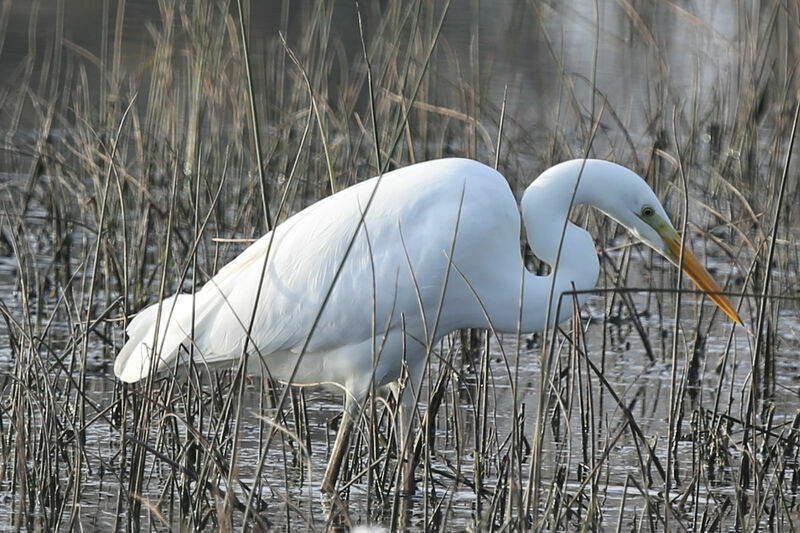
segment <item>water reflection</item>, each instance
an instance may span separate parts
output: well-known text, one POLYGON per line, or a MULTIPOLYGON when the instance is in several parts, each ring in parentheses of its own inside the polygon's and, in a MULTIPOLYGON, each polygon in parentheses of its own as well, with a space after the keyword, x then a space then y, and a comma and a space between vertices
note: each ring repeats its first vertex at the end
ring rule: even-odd
MULTIPOLYGON (((421 102, 459 124, 459 135, 475 139, 474 144, 431 135, 418 154, 465 153, 488 160, 493 155, 503 94, 508 95, 502 164, 518 190, 549 161, 582 153, 596 116, 601 118, 592 154, 622 160, 643 170, 668 163, 663 151, 672 137, 672 108, 693 109, 676 119, 678 138, 700 140, 687 164, 697 196, 721 186, 711 168, 748 176, 746 161, 724 166, 726 150, 740 149, 722 140, 741 111, 733 103, 758 86, 755 67, 779 57, 771 40, 752 58, 768 8, 709 1, 690 2, 454 2, 449 9, 421 102), (473 133, 473 116, 487 134, 473 133)), ((383 500, 359 481, 342 501, 320 501, 319 486, 330 449, 330 423, 339 411, 340 397, 325 391, 307 391, 311 473, 299 445, 286 438, 269 447, 262 476, 255 476, 267 430, 259 416, 274 416, 264 404, 263 385, 257 378, 247 386, 237 477, 244 485, 230 488, 241 501, 256 483, 265 515, 278 530, 290 523, 315 526, 405 522, 411 529, 491 527, 479 510, 503 492, 510 435, 519 430, 521 444, 531 440, 540 348, 507 336, 492 347, 487 413, 484 496, 476 497, 474 451, 480 439, 475 405, 481 393, 474 374, 457 379, 434 430, 435 446, 423 484, 428 494, 398 499, 390 489, 383 500), (519 372, 507 370, 503 354, 520 355, 519 372)), ((668 296, 634 292, 630 299, 645 329, 641 338, 626 307, 607 294, 594 297, 586 308, 584 340, 586 355, 603 372, 604 384, 571 347, 568 334, 559 338, 558 369, 552 384, 560 396, 553 398, 543 461, 544 477, 567 488, 569 499, 585 488, 572 481, 588 474, 606 452, 610 467, 601 467, 603 482, 577 499, 575 522, 590 504, 587 494, 600 494, 605 515, 618 513, 632 526, 644 507, 663 496, 657 470, 625 425, 627 408, 664 464, 672 381, 673 301, 668 296), (635 486, 644 477, 653 484, 635 486), (644 338, 654 357, 649 361, 644 338)), ((711 481, 688 496, 700 509, 734 493, 751 371, 752 337, 738 332, 725 359, 731 325, 717 320, 704 337, 676 450, 675 472, 685 491, 697 462, 697 442, 716 445, 706 476, 711 481)), ((110 62, 117 5, 109 3, 40 3, 32 39, 27 34, 34 4, 13 2, 0 60, 0 68, 17 81, 31 56, 39 68, 53 43, 63 15, 63 37, 71 42, 64 53, 77 63, 110 62)), ((129 473, 119 468, 120 428, 106 408, 120 398, 109 366, 122 331, 114 323, 110 340, 92 339, 86 394, 96 413, 86 429, 82 519, 97 528, 113 525, 129 473)), ((252 3, 250 34, 261 81, 270 75, 268 55, 280 49, 277 32, 284 31, 290 46, 310 56, 300 30, 320 3, 252 3)), ((797 302, 779 313, 773 391, 768 396, 775 433, 788 432, 797 406, 797 302)), ((119 78, 144 91, 154 53, 152 26, 163 24, 156 2, 125 1, 119 78)), ((331 10, 330 41, 337 62, 320 84, 331 108, 344 105, 348 76, 363 69, 353 1, 338 1, 331 10)), ((660 268, 645 254, 633 252, 627 280, 631 287, 674 287, 673 267, 660 268)), ((162 493, 176 472, 172 464, 149 456, 143 498, 174 511, 178 505, 162 493)), ((16 261, 8 249, 0 262, 0 299, 15 321, 24 316, 16 261)), ((678 333, 682 354, 691 353, 699 303, 687 296, 678 333)), ((57 320, 49 326, 52 370, 75 332, 67 320, 57 320)), ((702 229, 715 229, 724 243, 738 242, 713 214, 693 203, 690 219, 702 229)), ((8 329, 0 329, 0 379, 12 379, 16 362, 8 329)), ((28 213, 29 235, 46 234, 48 209, 34 201, 28 213)), ((796 281, 796 242, 786 241, 790 259, 775 272, 791 287, 796 281)), ((55 292, 30 296, 41 304, 33 317, 42 324, 59 301, 55 292)), ((13 133, 33 137, 41 112, 27 104, 21 113, 30 124, 13 133)), ((383 7, 363 6, 367 33, 379 30, 383 7)), ((15 194, 25 189, 27 174, 3 175, 2 186, 15 194)), ((53 259, 43 244, 40 261, 28 268, 49 269, 53 259)), ((769 205, 757 191, 750 200, 761 218, 769 205)), ((752 109, 753 117, 779 119, 780 109, 752 109)), ((55 438, 61 446, 74 441, 74 429, 66 428, 55 438)), ((437 6, 420 25, 430 32, 442 6, 437 6)), ((654 183, 667 199, 676 197, 673 184, 654 183)), ((12 524, 11 507, 0 505, 0 524, 12 524)), ((604 225, 600 241, 623 246, 604 225)), ((85 71, 93 88, 101 84, 98 68, 85 71)), ((16 498, 3 478, 0 502, 16 498)), ((618 251, 606 251, 615 265, 627 262, 618 251)), ((748 270, 745 256, 733 273, 741 278, 748 270)), ((55 133, 69 140, 73 132, 58 129, 67 121, 59 122, 55 133)), ((706 258, 715 265, 717 249, 710 246, 706 258)), ((754 175, 771 163, 762 161, 750 169, 754 175)), ((178 441, 188 437, 180 425, 173 436, 178 441)), ((75 259, 74 272, 82 272, 87 263, 75 259)), ((95 237, 76 231, 75 242, 95 237)), ((615 272, 609 272, 605 283, 613 287, 615 272)), ((155 513, 146 519, 161 528, 155 513)), ((173 73, 183 83, 184 70, 173 73)))

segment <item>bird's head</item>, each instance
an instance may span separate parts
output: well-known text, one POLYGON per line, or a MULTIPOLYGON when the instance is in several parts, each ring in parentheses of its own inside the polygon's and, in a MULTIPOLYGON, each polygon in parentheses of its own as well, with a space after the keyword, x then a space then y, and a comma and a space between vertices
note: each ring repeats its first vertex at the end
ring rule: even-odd
MULTIPOLYGON (((594 204, 624 226, 645 243, 676 265, 680 265, 681 247, 681 239, 656 195, 643 179, 631 171, 610 163, 605 163, 617 167, 614 176, 620 179, 604 182, 611 187, 601 193, 602 200, 594 204), (627 171, 620 173, 619 168, 627 171)), ((700 289, 707 292, 712 301, 735 322, 741 325, 742 321, 730 301, 721 293, 721 289, 711 275, 688 247, 683 247, 683 270, 696 285, 700 289)))

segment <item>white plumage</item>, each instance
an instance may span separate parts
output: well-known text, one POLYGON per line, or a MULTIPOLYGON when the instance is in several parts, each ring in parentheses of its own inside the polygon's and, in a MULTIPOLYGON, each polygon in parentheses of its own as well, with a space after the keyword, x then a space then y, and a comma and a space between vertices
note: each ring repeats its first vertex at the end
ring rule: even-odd
MULTIPOLYGON (((348 392, 348 411, 352 415, 369 390, 372 376, 378 388, 398 380, 406 358, 413 387, 407 387, 402 402, 408 409, 422 374, 428 346, 457 328, 488 328, 486 313, 497 331, 516 332, 522 304, 522 332, 544 329, 552 276, 538 277, 524 270, 520 250, 520 213, 505 177, 485 165, 467 159, 444 159, 408 166, 358 184, 305 208, 261 238, 223 268, 194 295, 179 295, 163 300, 155 350, 157 303, 143 310, 129 323, 128 340, 115 361, 115 375, 129 384, 147 377, 152 368, 164 369, 189 352, 179 348, 193 343, 197 362, 217 363, 237 360, 241 354, 267 249, 271 245, 250 344, 251 359, 263 365, 272 377, 287 382, 298 365, 293 384, 336 383, 348 392), (340 265, 342 270, 314 331, 310 332, 340 265), (360 228, 358 224, 377 184, 377 191, 360 228), (347 259, 343 261, 347 245, 359 230, 347 259), (194 339, 190 336, 193 311, 195 324, 194 339), (310 333, 305 353, 299 355, 310 333)), ((616 164, 595 160, 573 160, 548 169, 527 190, 520 207, 533 253, 553 266, 574 185, 581 175, 574 203, 590 203, 623 224, 653 248, 677 263, 676 233, 654 193, 638 175, 616 164)), ((554 286, 556 295, 566 290, 594 288, 599 269, 592 239, 586 231, 568 222, 554 286)), ((702 281, 711 277, 685 260, 686 271, 706 290, 719 290, 702 281)), ((563 305, 558 322, 570 316, 572 304, 563 305)), ((714 298, 729 315, 730 304, 722 296, 714 298)))

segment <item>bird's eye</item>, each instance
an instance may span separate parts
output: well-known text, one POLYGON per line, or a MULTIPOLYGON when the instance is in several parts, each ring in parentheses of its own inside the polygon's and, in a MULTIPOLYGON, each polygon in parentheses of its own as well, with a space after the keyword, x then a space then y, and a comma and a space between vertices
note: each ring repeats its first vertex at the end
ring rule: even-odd
POLYGON ((655 213, 653 208, 649 206, 644 206, 641 211, 641 215, 643 218, 647 218, 652 217, 655 213))

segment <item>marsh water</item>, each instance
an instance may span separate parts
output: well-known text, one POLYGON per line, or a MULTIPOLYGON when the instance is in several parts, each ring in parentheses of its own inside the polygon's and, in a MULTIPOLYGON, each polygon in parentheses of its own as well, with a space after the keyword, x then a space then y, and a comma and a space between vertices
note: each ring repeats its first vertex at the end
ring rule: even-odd
MULTIPOLYGON (((408 143, 425 155, 468 155, 491 162, 505 95, 504 135, 513 160, 500 165, 517 193, 540 171, 548 157, 581 156, 594 118, 600 116, 592 155, 622 161, 642 172, 653 164, 670 165, 670 158, 658 154, 675 135, 692 154, 688 165, 690 242, 716 277, 731 281, 731 290, 753 292, 744 282, 754 254, 717 215, 718 169, 726 170, 768 231, 775 184, 769 172, 788 148, 782 140, 787 110, 765 102, 753 112, 752 129, 761 133, 749 146, 732 142, 731 125, 741 119, 735 103, 762 86, 752 70, 767 63, 776 69, 797 59, 796 35, 776 21, 772 6, 697 0, 690 2, 580 2, 455 1, 448 6, 422 102, 455 123, 472 142, 453 141, 452 130, 408 143), (654 123, 654 116, 676 112, 682 118, 654 123), (753 149, 771 153, 762 160, 753 157, 753 149), (673 106, 656 112, 653 101, 673 106)), ((735 328, 706 300, 691 293, 683 294, 679 328, 674 323, 674 293, 631 291, 629 308, 613 291, 596 293, 580 313, 585 353, 603 373, 604 383, 570 350, 567 333, 557 338, 556 365, 565 365, 553 386, 570 406, 550 419, 542 455, 543 478, 580 493, 567 521, 591 515, 595 529, 661 527, 646 511, 665 495, 660 480, 645 486, 640 443, 626 431, 622 403, 629 411, 664 465, 673 389, 673 340, 678 334, 678 375, 686 375, 683 414, 675 447, 673 487, 686 523, 715 524, 719 531, 743 526, 741 514, 725 511, 732 502, 747 500, 752 488, 739 486, 742 453, 768 453, 741 448, 748 413, 758 300, 745 297, 742 310, 745 328, 735 328), (698 467, 699 447, 725 441, 716 463, 698 467), (580 479, 597 464, 602 464, 587 496, 580 479), (713 427, 725 438, 703 439, 713 427), (725 423, 705 421, 710 412, 725 423)), ((518 430, 528 444, 533 438, 542 336, 506 336, 489 342, 489 381, 478 386, 481 360, 468 361, 451 385, 436 423, 425 479, 415 497, 404 498, 402 524, 411 529, 488 529, 499 524, 479 514, 500 490, 508 436, 518 430), (475 398, 488 386, 488 491, 480 496, 472 485, 476 441, 475 398)), ((261 499, 269 503, 263 514, 277 530, 390 524, 392 499, 381 500, 357 481, 342 503, 322 498, 319 486, 335 432, 330 426, 341 409, 341 394, 313 388, 303 391, 309 431, 309 473, 296 443, 273 444, 263 460, 263 418, 275 416, 259 379, 247 383, 236 469, 242 485, 230 489, 243 497, 262 461, 261 499)), ((128 1, 120 3, 11 2, 0 62, 2 72, 20 72, 28 57, 36 70, 60 23, 76 62, 106 61, 113 54, 101 35, 113 35, 117 7, 123 6, 119 78, 143 85, 154 53, 154 30, 164 17, 156 2, 128 1)), ((121 424, 102 409, 120 400, 120 387, 112 372, 114 354, 124 338, 119 320, 109 326, 112 338, 90 338, 85 365, 85 394, 95 411, 87 425, 79 522, 84 530, 105 529, 116 523, 120 486, 128 477, 119 467, 121 424)), ((797 299, 798 265, 797 217, 789 208, 779 236, 773 295, 787 298, 774 306, 770 342, 772 369, 763 373, 757 409, 768 414, 772 440, 790 439, 800 403, 800 316, 797 299)), ((31 256, 41 260, 22 269, 12 248, 0 256, 0 301, 11 322, 31 321, 57 353, 75 333, 75 325, 52 311, 64 304, 60 291, 23 296, 22 271, 50 273, 53 251, 34 238, 48 231, 50 208, 33 197, 23 215, 31 256)), ((260 76, 273 65, 264 58, 283 31, 289 47, 302 48, 301 31, 320 3, 252 2, 249 14, 252 61, 260 76)), ((674 288, 677 277, 673 266, 601 224, 596 235, 608 262, 625 269, 627 287, 674 288)), ((166 520, 179 505, 164 489, 175 474, 168 462, 150 458, 143 492, 143 526, 157 529, 179 526, 166 520)), ((363 68, 355 2, 339 1, 324 10, 330 43, 354 71, 363 68)), ((772 525, 779 531, 798 521, 797 458, 793 455, 766 485, 788 509, 772 508, 772 525)), ((11 381, 18 358, 11 342, 18 338, 7 321, 0 328, 0 381, 11 381)), ((7 156, 0 174, 0 193, 16 199, 31 181, 7 156)), ((26 104, 6 145, 25 146, 25 135, 35 135, 41 110, 26 104)), ((0 476, 0 530, 14 530, 17 488, 0 476)), ((325 89, 333 108, 348 79, 345 62, 327 70, 325 89)), ((679 212, 678 184, 653 183, 673 213, 679 212)), ((4 199, 2 221, 7 230, 17 222, 18 208, 4 199)), ((13 425, 10 397, 1 399, 0 422, 13 425)), ((743 234, 764 245, 750 220, 738 219, 743 234)), ((614 288, 615 272, 605 269, 600 288, 614 288)), ((102 86, 99 72, 88 68, 88 87, 102 86)), ((95 237, 73 227, 75 244, 95 237)), ((244 247, 235 244, 220 253, 227 260, 244 247)), ((368 35, 380 22, 374 15, 365 18, 368 35)), ((3 454, 10 455, 15 442, 3 437, 3 454)), ((62 122, 50 134, 70 138, 62 122)), ((442 355, 455 349, 449 339, 437 349, 442 355)), ((298 195, 296 210, 315 198, 298 195)), ((431 10, 431 19, 441 16, 443 5, 431 10)), ((76 253, 75 272, 86 267, 76 253)), ((547 408, 557 413, 555 394, 547 408)))

